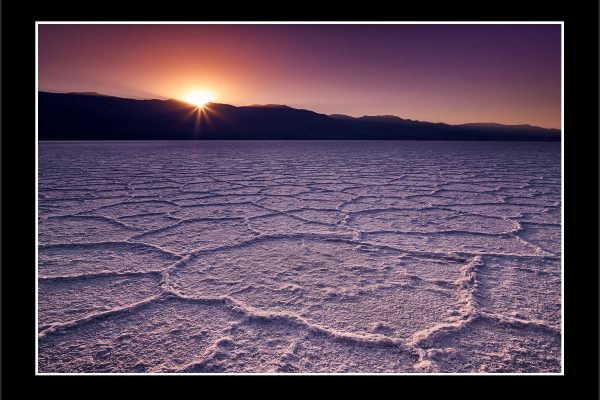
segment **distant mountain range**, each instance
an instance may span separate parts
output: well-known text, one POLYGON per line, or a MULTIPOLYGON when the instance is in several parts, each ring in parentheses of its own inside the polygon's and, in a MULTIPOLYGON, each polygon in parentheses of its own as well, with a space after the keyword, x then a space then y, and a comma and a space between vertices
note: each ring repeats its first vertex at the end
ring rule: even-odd
POLYGON ((257 105, 238 107, 226 104, 208 103, 200 113, 196 107, 184 102, 175 100, 139 100, 107 96, 92 92, 78 93, 58 93, 38 92, 38 136, 40 140, 186 140, 243 139, 304 140, 322 139, 419 140, 486 140, 509 141, 559 141, 561 137, 560 130, 543 128, 527 125, 504 125, 493 123, 475 123, 456 125, 418 121, 388 115, 355 117, 337 114, 327 115, 283 105, 257 105))

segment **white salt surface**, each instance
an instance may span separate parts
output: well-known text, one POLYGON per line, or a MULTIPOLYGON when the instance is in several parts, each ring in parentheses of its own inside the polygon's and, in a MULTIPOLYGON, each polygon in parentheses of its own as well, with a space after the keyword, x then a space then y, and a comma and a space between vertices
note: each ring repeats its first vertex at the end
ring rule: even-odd
POLYGON ((560 145, 556 143, 412 142, 122 142, 52 143, 39 143, 39 187, 38 338, 39 372, 561 372, 560 171, 560 145))

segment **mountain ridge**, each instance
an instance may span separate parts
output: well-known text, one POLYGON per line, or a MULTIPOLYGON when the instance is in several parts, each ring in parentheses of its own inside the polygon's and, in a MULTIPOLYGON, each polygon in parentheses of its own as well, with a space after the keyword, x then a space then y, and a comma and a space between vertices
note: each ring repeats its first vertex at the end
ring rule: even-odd
POLYGON ((105 95, 93 92, 75 93, 55 93, 40 91, 38 95, 39 140, 46 140, 174 140, 254 139, 309 140, 332 139, 403 140, 481 140, 560 141, 560 130, 532 126, 527 124, 515 125, 506 125, 495 123, 471 123, 455 125, 406 119, 393 115, 384 115, 355 117, 339 114, 328 115, 278 104, 239 106, 210 102, 198 113, 197 107, 185 102, 173 99, 151 99, 139 100, 105 95))

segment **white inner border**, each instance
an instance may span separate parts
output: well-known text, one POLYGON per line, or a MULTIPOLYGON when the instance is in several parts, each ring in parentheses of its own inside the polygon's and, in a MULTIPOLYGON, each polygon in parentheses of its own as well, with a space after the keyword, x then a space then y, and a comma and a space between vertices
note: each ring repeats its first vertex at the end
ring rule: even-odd
POLYGON ((36 369, 35 375, 105 375, 109 376, 120 375, 146 376, 151 375, 182 375, 186 376, 195 375, 218 375, 222 376, 245 375, 273 375, 277 376, 296 375, 397 375, 408 376, 461 375, 471 376, 484 375, 534 375, 539 376, 564 375, 564 227, 564 85, 564 21, 36 21, 35 26, 35 137, 36 141, 35 148, 35 202, 36 208, 35 212, 36 226, 35 230, 36 244, 35 254, 36 258, 35 274, 36 278, 36 291, 35 312, 36 316, 35 329, 36 341, 35 345, 36 369), (315 25, 323 24, 342 25, 374 25, 378 24, 401 25, 479 25, 486 24, 493 25, 497 24, 502 25, 541 25, 556 24, 561 26, 561 225, 561 373, 450 373, 345 373, 203 373, 59 373, 49 373, 39 372, 38 337, 38 262, 39 258, 38 243, 38 109, 38 25, 73 25, 87 24, 94 25, 193 25, 201 24, 210 25, 222 24, 227 25, 315 25))

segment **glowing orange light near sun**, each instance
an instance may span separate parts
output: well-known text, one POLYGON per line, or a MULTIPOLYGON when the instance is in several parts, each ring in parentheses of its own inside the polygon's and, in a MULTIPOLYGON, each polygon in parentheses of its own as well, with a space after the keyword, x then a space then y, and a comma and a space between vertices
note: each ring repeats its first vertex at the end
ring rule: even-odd
POLYGON ((195 91, 190 91, 184 100, 187 102, 197 106, 197 107, 202 108, 205 104, 214 100, 214 96, 210 92, 203 90, 193 90, 195 91))

